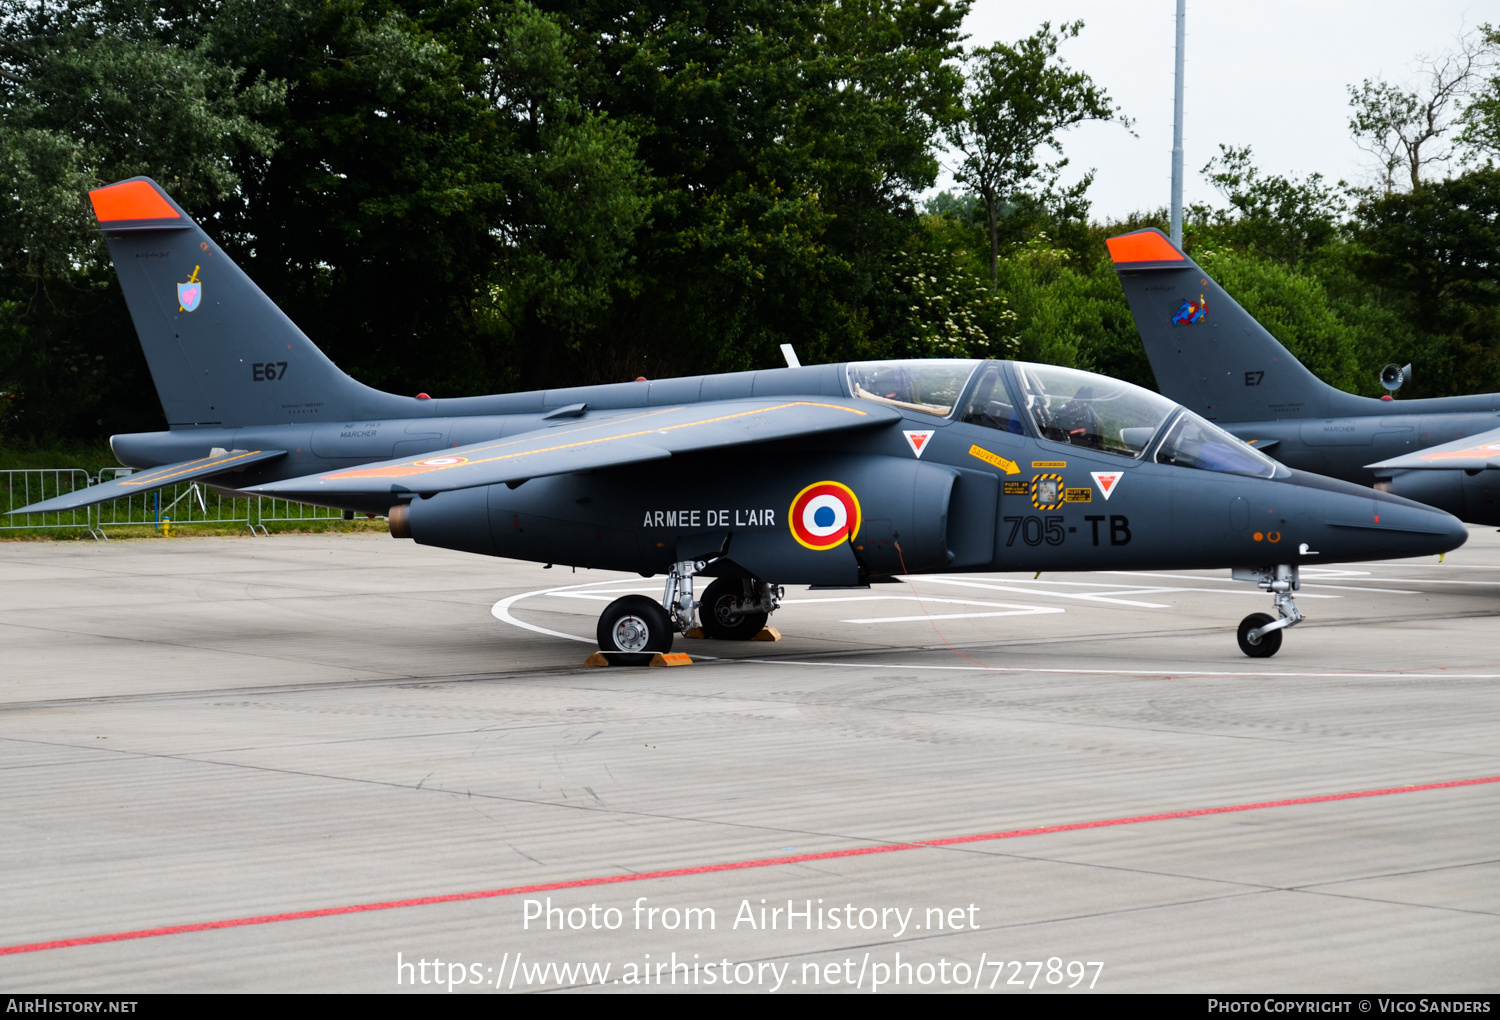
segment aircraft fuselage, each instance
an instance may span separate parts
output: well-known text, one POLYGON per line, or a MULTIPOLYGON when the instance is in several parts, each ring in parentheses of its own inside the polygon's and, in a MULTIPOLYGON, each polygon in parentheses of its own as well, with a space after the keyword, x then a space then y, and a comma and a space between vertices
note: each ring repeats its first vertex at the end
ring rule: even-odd
MULTIPOLYGON (((410 536, 420 543, 540 562, 657 574, 686 559, 715 559, 703 573, 754 576, 789 583, 855 585, 881 576, 939 570, 961 571, 1192 568, 1314 563, 1419 554, 1453 542, 1453 527, 1437 514, 1370 491, 1302 476, 1263 478, 1191 469, 908 410, 898 426, 739 447, 728 465, 722 453, 679 454, 668 460, 420 495, 346 494, 322 503, 377 516, 408 500, 410 536), (799 491, 825 480, 847 487, 859 504, 860 524, 851 541, 814 549, 798 539, 791 516, 799 491), (907 434, 932 433, 917 448, 907 434)), ((632 408, 693 402, 712 386, 714 397, 797 393, 845 397, 844 366, 835 365, 465 399, 423 401, 428 416, 225 429, 205 427, 115 437, 115 452, 126 464, 147 467, 203 456, 213 449, 286 449, 286 457, 213 479, 216 486, 238 489, 395 458, 411 457, 574 424, 632 408)))

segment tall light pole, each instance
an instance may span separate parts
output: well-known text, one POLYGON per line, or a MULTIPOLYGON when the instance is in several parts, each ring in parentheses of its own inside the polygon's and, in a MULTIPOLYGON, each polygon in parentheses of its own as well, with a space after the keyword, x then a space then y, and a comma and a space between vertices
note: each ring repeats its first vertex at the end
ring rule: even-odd
POLYGON ((1180 248, 1182 244, 1183 214, 1182 200, 1183 186, 1183 136, 1185 17, 1185 0, 1176 0, 1176 38, 1174 115, 1171 188, 1171 219, 1170 228, 1172 241, 1180 248))

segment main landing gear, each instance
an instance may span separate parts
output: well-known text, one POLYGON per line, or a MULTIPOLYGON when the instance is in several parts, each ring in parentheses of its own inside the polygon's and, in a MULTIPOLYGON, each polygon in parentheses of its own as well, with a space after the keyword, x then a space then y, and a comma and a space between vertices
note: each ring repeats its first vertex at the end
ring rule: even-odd
POLYGON ((598 646, 614 665, 647 665, 655 654, 670 651, 674 633, 685 633, 697 626, 700 614, 705 636, 725 640, 750 640, 765 627, 769 615, 777 609, 784 590, 755 578, 718 578, 708 586, 701 601, 694 599, 693 575, 705 569, 710 561, 690 560, 675 563, 669 571, 661 604, 643 595, 628 595, 611 602, 600 618, 597 630, 598 646))
POLYGON ((598 647, 608 658, 611 665, 647 665, 655 654, 670 651, 673 631, 672 620, 660 604, 644 595, 632 594, 611 602, 600 617, 597 630, 598 647))
POLYGON ((720 578, 710 584, 699 604, 703 630, 707 637, 722 640, 751 640, 766 626, 769 616, 778 606, 784 589, 753 578, 720 578))
POLYGON ((1298 567, 1289 565, 1279 565, 1273 568, 1236 569, 1231 573, 1235 580, 1252 581, 1262 589, 1273 594, 1274 606, 1280 618, 1276 620, 1264 613, 1251 614, 1240 623, 1237 634, 1238 645, 1247 656, 1261 658, 1273 656, 1281 647, 1283 630, 1299 623, 1304 619, 1290 593, 1300 589, 1298 567))

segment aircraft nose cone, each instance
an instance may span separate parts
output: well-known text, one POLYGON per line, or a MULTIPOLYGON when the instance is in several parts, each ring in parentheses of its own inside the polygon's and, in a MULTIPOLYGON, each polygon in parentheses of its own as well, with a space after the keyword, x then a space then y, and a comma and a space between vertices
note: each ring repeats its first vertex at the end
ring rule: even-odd
POLYGON ((1467 541, 1468 531, 1461 521, 1444 511, 1381 494, 1375 494, 1385 498, 1357 500, 1364 506, 1350 505, 1341 499, 1339 506, 1328 507, 1324 523, 1337 542, 1366 548, 1361 558, 1374 559, 1393 558, 1440 554, 1459 547, 1467 541))
POLYGON ((1466 526, 1462 521, 1450 514, 1443 513, 1444 523, 1443 539, 1446 544, 1440 551, 1445 552, 1457 548, 1465 543, 1470 535, 1466 526))
POLYGON ((1469 534, 1462 522, 1447 512, 1397 496, 1347 483, 1299 472, 1295 476, 1309 500, 1310 517, 1322 522, 1321 537, 1324 561, 1385 559, 1440 554, 1462 546, 1469 534))

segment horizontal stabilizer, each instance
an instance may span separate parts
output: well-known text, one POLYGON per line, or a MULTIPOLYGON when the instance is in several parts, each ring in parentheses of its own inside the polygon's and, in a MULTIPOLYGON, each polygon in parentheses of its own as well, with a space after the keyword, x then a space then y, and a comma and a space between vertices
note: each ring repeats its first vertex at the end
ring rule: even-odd
POLYGON ((1500 468, 1500 428, 1368 465, 1372 469, 1404 470, 1421 469, 1431 470, 1446 469, 1479 470, 1500 468))
POLYGON ((204 479, 284 456, 287 451, 277 450, 233 451, 195 460, 166 465, 135 473, 14 510, 10 514, 50 513, 81 508, 178 483, 204 479))
POLYGON ((255 486, 247 491, 268 495, 331 498, 338 494, 432 493, 664 459, 676 454, 727 448, 842 430, 876 427, 901 420, 900 412, 865 400, 822 399, 762 399, 736 400, 642 409, 531 431, 507 438, 459 447, 414 459, 395 460, 255 486))

